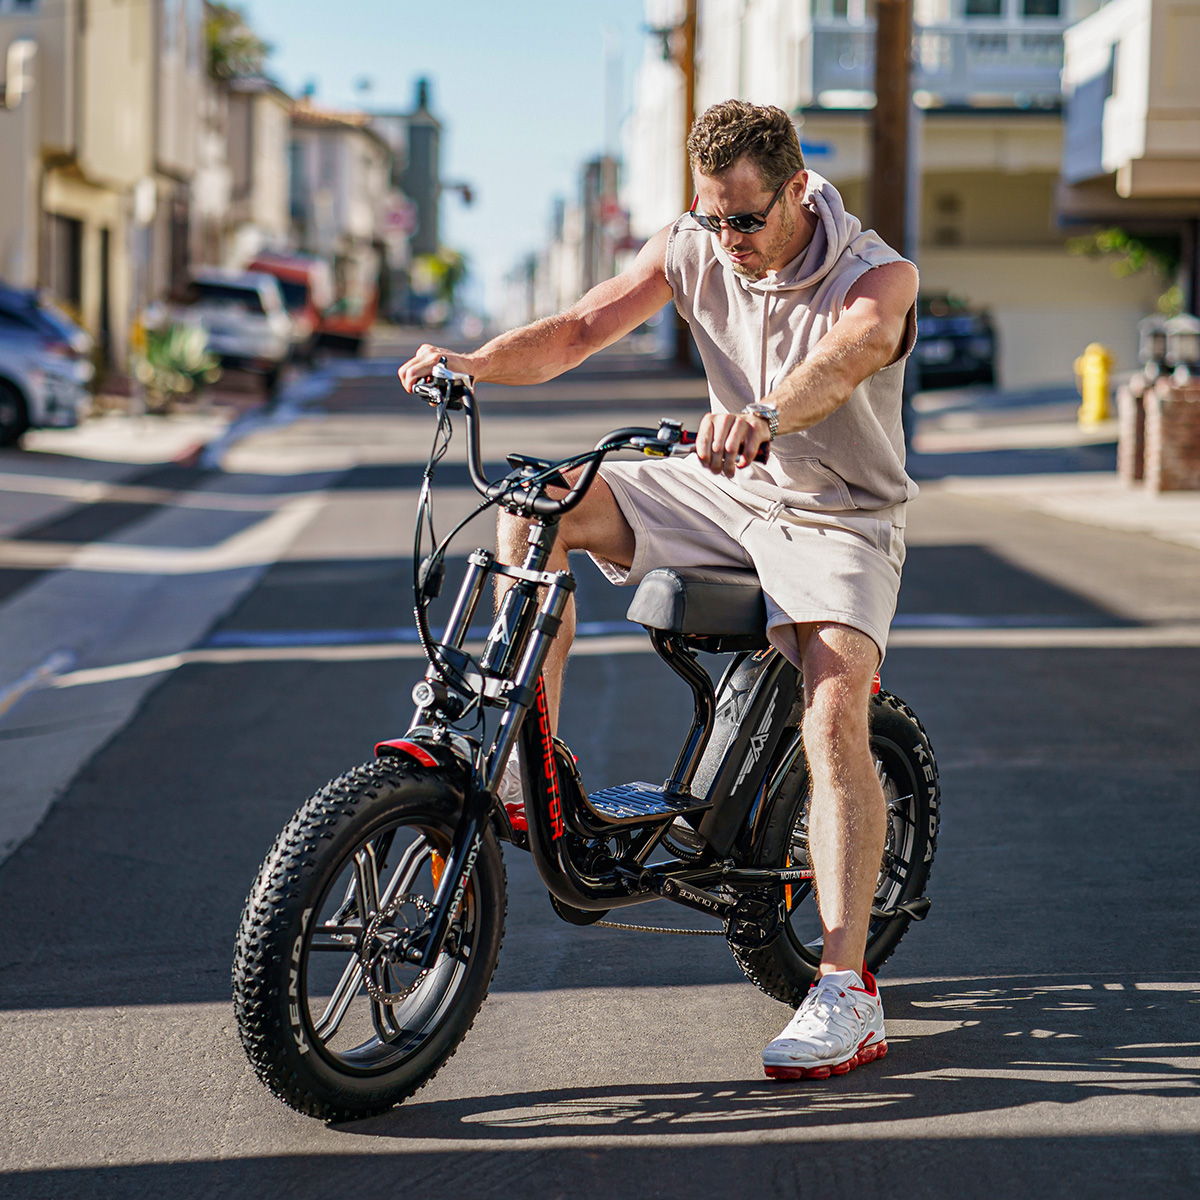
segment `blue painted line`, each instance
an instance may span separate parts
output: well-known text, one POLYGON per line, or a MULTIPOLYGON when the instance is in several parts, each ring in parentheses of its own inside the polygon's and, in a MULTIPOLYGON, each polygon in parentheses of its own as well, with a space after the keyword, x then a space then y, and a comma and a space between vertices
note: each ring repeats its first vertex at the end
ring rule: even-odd
MULTIPOLYGON (((200 648, 276 648, 339 645, 384 644, 388 643, 415 644, 419 639, 415 627, 397 627, 393 628, 354 630, 226 630, 213 633, 200 644, 200 648)), ((579 622, 575 636, 586 638, 618 635, 641 632, 641 627, 626 621, 579 622)), ((489 627, 473 627, 468 634, 468 639, 482 641, 489 633, 489 627)), ((444 629, 436 628, 431 631, 436 640, 444 636, 444 629)))
MULTIPOLYGON (((418 640, 417 630, 409 625, 394 628, 319 630, 226 630, 213 633, 199 645, 203 648, 276 648, 376 644, 415 644, 418 640)), ((1047 615, 1005 614, 979 615, 928 613, 897 614, 893 621, 893 628, 941 629, 1105 628, 1122 626, 1122 621, 1089 615, 1047 615)), ((576 638, 590 638, 642 633, 642 627, 626 620, 579 622, 576 629, 576 638)), ((480 626, 469 630, 468 640, 484 641, 490 628, 480 626)), ((432 629, 435 640, 444 637, 444 629, 432 629)))

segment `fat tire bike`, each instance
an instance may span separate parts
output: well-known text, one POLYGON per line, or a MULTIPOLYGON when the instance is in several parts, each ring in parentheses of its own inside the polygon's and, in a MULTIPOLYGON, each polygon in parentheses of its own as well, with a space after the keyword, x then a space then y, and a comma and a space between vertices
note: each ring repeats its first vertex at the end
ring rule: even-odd
MULTIPOLYGON (((716 917, 741 969, 763 992, 796 1007, 816 975, 822 945, 807 838, 810 785, 801 732, 801 673, 767 642, 764 598, 753 570, 660 568, 649 572, 634 594, 627 617, 646 628, 655 652, 692 692, 694 716, 669 778, 660 784, 634 782, 587 793, 568 745, 552 733, 541 671, 576 583, 570 572, 546 569, 560 519, 582 499, 607 455, 622 450, 663 457, 691 452, 696 438, 675 422, 612 431, 591 450, 556 463, 510 454, 508 474, 494 482, 484 476, 473 381, 439 366, 415 390, 437 410, 437 429, 422 485, 413 558, 416 626, 429 666, 413 690, 414 718, 405 735, 377 743, 374 757, 318 790, 280 833, 253 882, 237 935, 232 987, 240 1038, 259 1078, 279 1098, 302 1113, 332 1122, 376 1115, 415 1093, 458 1048, 486 998, 502 943, 507 884, 500 843, 530 853, 558 917, 581 927, 616 910, 661 899, 716 917), (468 474, 483 500, 472 516, 494 505, 529 519, 526 557, 520 566, 502 564, 486 549, 472 552, 444 630, 434 636, 428 609, 442 588, 447 547, 466 519, 422 557, 423 530, 431 529, 433 472, 450 444, 453 412, 466 417, 468 474), (506 764, 518 746, 526 799, 526 820, 511 817, 496 793, 506 764), (508 583, 481 650, 467 634, 491 580, 508 583), (699 651, 733 655, 717 685, 696 657, 699 651)), ((869 927, 866 966, 877 970, 930 905, 925 890, 936 845, 940 796, 936 761, 927 735, 910 707, 877 686, 870 703, 870 742, 887 805, 887 833, 869 927)))

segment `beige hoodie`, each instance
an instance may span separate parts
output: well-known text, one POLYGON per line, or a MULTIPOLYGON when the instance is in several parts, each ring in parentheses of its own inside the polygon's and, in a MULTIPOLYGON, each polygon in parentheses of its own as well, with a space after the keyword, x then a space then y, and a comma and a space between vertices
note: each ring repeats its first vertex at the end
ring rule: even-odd
MULTIPOLYGON (((859 220, 846 212, 838 191, 826 180, 811 170, 803 203, 819 219, 810 244, 793 261, 754 282, 736 273, 716 237, 700 228, 688 214, 676 220, 669 233, 665 267, 678 310, 689 323, 707 374, 712 410, 736 412, 769 394, 805 357, 840 317, 848 290, 869 269, 903 259, 872 231, 863 231, 859 220)), ((741 489, 767 504, 828 512, 867 510, 903 525, 903 503, 918 491, 904 470, 905 452, 901 421, 903 359, 866 379, 840 408, 808 430, 780 436, 773 442, 769 463, 740 469, 728 488, 734 496, 741 489)), ((910 318, 904 353, 910 352, 915 336, 915 316, 910 318)))

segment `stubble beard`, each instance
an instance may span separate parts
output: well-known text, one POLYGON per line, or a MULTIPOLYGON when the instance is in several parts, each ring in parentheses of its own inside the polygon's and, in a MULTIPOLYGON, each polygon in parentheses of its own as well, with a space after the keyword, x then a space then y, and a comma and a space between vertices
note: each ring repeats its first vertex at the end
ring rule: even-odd
POLYGON ((740 264, 731 260, 730 264, 734 272, 752 281, 761 280, 771 270, 776 269, 784 264, 778 261, 794 232, 796 224, 796 213, 790 208, 784 207, 780 213, 780 221, 776 234, 766 246, 761 249, 755 248, 755 259, 740 264))

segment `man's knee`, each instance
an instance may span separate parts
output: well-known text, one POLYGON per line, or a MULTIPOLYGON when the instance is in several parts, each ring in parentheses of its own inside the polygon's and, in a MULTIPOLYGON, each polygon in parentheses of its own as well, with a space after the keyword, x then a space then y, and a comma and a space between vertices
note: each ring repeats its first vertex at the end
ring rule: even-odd
POLYGON ((805 691, 805 739, 831 745, 865 738, 868 726, 868 709, 872 683, 879 660, 878 648, 868 636, 848 626, 832 624, 813 624, 797 627, 798 639, 803 652, 805 691))

